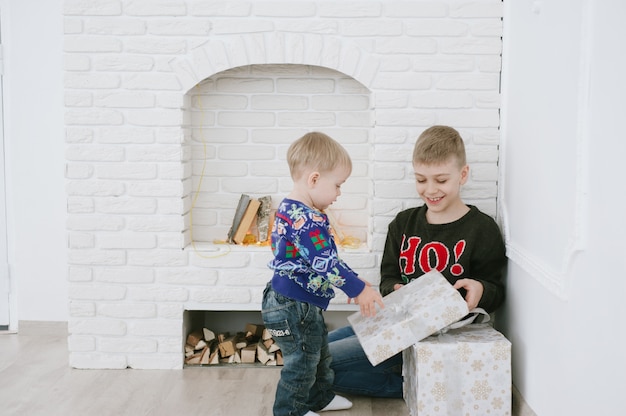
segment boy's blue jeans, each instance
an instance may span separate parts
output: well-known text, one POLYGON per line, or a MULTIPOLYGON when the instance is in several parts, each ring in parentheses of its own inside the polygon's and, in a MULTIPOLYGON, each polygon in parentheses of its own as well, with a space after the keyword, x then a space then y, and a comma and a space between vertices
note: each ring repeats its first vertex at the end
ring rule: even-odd
POLYGON ((328 347, 327 331, 321 309, 317 306, 287 298, 274 291, 269 282, 264 291, 262 306, 262 316, 266 327, 282 351, 284 363, 277 388, 273 410, 274 416, 302 416, 310 410, 317 411, 327 406, 335 396, 332 387, 334 374, 330 367, 331 358, 328 347))
POLYGON ((333 388, 335 392, 374 397, 397 398, 403 398, 402 359, 401 352, 374 367, 370 362, 350 325, 330 332, 328 336, 329 347, 332 358, 331 367, 334 371, 335 375, 333 388))

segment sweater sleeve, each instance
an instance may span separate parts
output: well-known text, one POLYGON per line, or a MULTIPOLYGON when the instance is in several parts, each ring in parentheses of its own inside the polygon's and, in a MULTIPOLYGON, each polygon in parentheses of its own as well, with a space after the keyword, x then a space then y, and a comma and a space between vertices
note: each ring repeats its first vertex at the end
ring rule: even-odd
POLYGON ((401 270, 399 265, 400 251, 400 238, 396 225, 397 221, 395 218, 389 225, 381 262, 381 276, 380 291, 383 296, 393 292, 395 283, 406 284, 407 282, 403 280, 401 270))
POLYGON ((503 277, 506 265, 506 253, 504 243, 500 231, 495 222, 491 222, 492 226, 485 233, 479 250, 477 250, 472 269, 472 278, 481 282, 484 289, 481 299, 478 306, 490 313, 497 309, 503 303, 505 296, 503 277))

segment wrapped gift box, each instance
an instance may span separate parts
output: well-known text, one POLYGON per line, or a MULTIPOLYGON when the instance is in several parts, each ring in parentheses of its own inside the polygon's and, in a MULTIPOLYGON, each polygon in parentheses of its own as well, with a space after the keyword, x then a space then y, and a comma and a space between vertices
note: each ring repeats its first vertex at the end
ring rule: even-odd
POLYGON ((370 362, 375 366, 380 363, 468 314, 467 304, 459 293, 445 278, 442 274, 436 271, 431 271, 388 295, 383 298, 385 308, 378 310, 375 317, 363 317, 359 311, 347 317, 356 334, 370 362))
POLYGON ((445 333, 431 336, 406 349, 403 353, 404 398, 412 416, 454 415, 499 416, 512 415, 511 400, 512 391, 511 366, 511 343, 500 333, 488 324, 473 324, 461 328, 449 330, 445 333))

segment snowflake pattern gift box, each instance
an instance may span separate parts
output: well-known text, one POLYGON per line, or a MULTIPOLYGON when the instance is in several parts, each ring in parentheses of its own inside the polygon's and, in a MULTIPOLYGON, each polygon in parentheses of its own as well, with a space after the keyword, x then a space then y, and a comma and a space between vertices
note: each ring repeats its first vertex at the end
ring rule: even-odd
POLYGON ((458 329, 452 329, 445 333, 431 336, 406 349, 403 353, 404 398, 412 416, 454 416, 458 415, 491 416, 511 416, 511 343, 500 333, 488 324, 472 324, 458 329))
POLYGON ((457 321, 469 313, 467 304, 459 293, 446 279, 442 274, 436 271, 431 271, 414 280, 400 289, 389 294, 383 298, 385 307, 378 310, 375 317, 364 317, 358 312, 348 316, 348 320, 353 328, 370 362, 375 366, 380 363, 439 330, 457 321))

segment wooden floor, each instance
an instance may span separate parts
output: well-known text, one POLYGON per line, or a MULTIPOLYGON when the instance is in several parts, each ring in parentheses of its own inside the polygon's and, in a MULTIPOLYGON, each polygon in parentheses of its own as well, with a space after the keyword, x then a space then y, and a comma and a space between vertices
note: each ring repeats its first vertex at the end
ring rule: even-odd
MULTIPOLYGON (((267 368, 190 367, 183 370, 76 370, 68 366, 67 323, 22 321, 19 334, 0 332, 0 416, 61 416, 117 416, 121 415, 192 416, 200 415, 215 416, 271 416, 274 396, 280 368, 267 368)), ((354 402, 353 408, 347 411, 323 412, 324 416, 409 416, 409 411, 402 399, 377 399, 347 396, 354 402)), ((536 416, 514 387, 512 416, 536 416)))
MULTIPOLYGON (((279 375, 280 368, 232 368, 222 367, 212 368, 200 367, 181 370, 76 370, 68 366, 67 323, 33 322, 20 322, 19 334, 0 333, 0 415, 36 416, 40 415, 87 416, 127 415, 240 416, 271 416, 275 390, 279 375)), ((327 416, 378 416, 406 416, 410 414, 402 399, 375 399, 360 397, 349 397, 354 403, 353 408, 347 411, 324 412, 327 416)))

